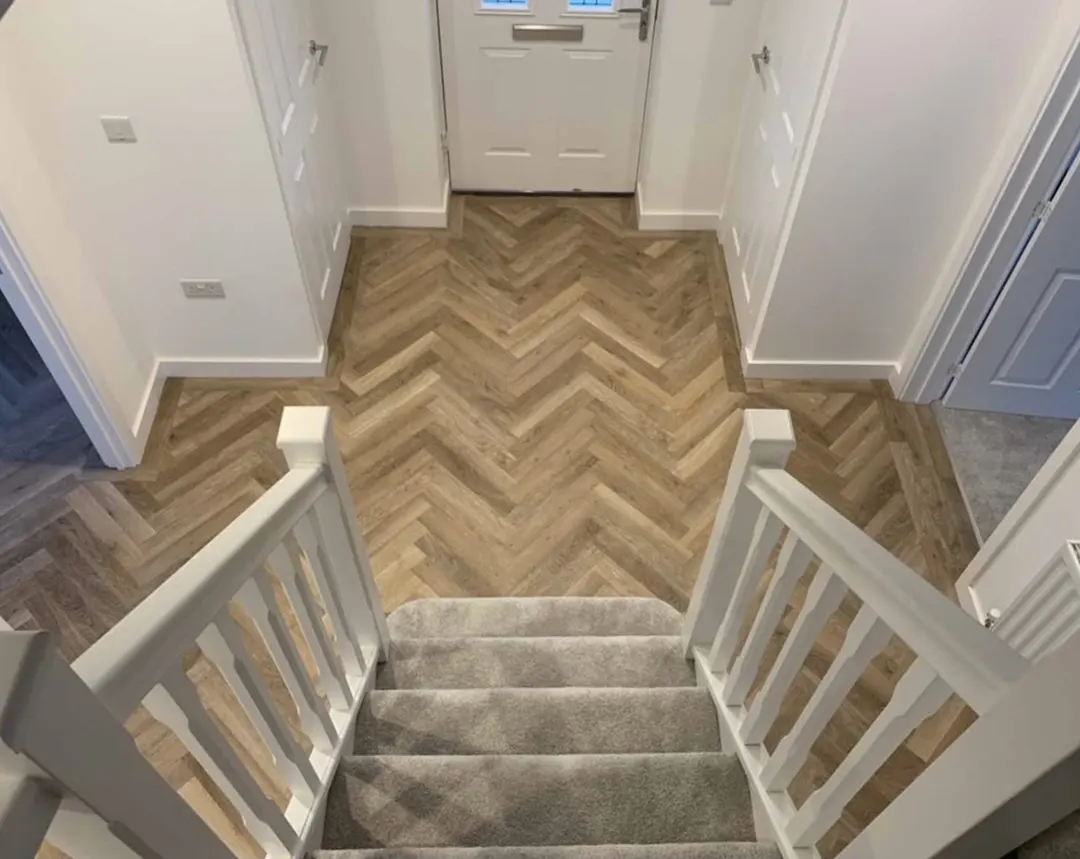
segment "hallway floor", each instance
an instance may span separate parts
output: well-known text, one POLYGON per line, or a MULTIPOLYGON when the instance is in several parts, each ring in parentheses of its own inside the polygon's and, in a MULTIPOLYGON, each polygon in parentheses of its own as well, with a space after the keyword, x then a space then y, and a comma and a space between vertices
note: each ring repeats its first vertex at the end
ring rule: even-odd
MULTIPOLYGON (((951 597, 953 584, 977 546, 930 411, 896 404, 884 384, 747 382, 742 376, 721 253, 712 235, 636 233, 630 199, 456 198, 450 231, 357 230, 331 341, 331 369, 326 380, 289 382, 173 381, 167 387, 143 467, 112 479, 54 480, 42 472, 13 505, 0 496, 0 614, 17 627, 50 629, 69 658, 77 655, 263 492, 283 471, 273 443, 281 408, 287 404, 330 404, 386 610, 420 596, 547 595, 654 595, 685 610, 719 499, 744 408, 784 408, 792 411, 799 442, 789 470, 951 597)), ((855 802, 830 839, 834 851, 968 722, 962 708, 951 704, 919 730, 855 802)), ((795 789, 807 795, 876 713, 911 656, 896 644, 864 676, 858 706, 843 709, 827 731, 795 789)), ((139 741, 179 787, 212 793, 197 766, 143 719, 139 741)), ((787 729, 841 641, 842 621, 828 629, 805 667, 800 701, 790 701, 777 729, 787 729)))

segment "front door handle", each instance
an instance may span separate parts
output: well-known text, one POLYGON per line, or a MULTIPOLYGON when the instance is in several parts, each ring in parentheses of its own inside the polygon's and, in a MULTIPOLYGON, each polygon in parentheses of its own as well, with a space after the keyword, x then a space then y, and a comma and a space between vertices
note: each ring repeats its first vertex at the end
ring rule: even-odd
POLYGON ((755 74, 761 75, 762 66, 769 65, 771 58, 771 53, 768 45, 764 45, 761 52, 752 53, 751 58, 754 66, 755 74))
POLYGON ((318 65, 321 67, 325 65, 326 60, 329 49, 329 44, 319 44, 313 39, 309 41, 309 54, 312 56, 318 56, 318 65))
POLYGON ((639 37, 640 41, 644 42, 648 41, 650 21, 649 21, 652 4, 652 0, 642 0, 641 6, 634 8, 620 8, 617 10, 619 14, 636 14, 640 16, 639 37))

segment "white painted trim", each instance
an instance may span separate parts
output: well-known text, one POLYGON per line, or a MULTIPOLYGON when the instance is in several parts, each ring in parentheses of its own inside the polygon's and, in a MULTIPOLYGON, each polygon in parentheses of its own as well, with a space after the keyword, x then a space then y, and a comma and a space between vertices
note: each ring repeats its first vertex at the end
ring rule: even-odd
POLYGON ((749 378, 766 379, 777 379, 868 380, 888 379, 898 370, 893 362, 817 361, 774 361, 755 359, 751 357, 748 349, 744 350, 743 365, 745 376, 749 378))
POLYGON ((443 229, 447 228, 451 187, 448 179, 444 186, 443 202, 441 208, 399 208, 349 207, 347 211, 351 227, 385 227, 443 229))
POLYGON ((148 441, 150 432, 157 414, 166 379, 161 373, 160 362, 156 362, 154 373, 143 395, 132 430, 137 444, 138 458, 141 462, 148 441))
POLYGON ((638 229, 644 231, 715 231, 719 214, 712 212, 651 212, 638 210, 638 229))
POLYGON ((634 199, 637 228, 642 231, 718 231, 720 215, 716 212, 692 211, 694 212, 648 210, 645 203, 642 186, 638 182, 634 199))
POLYGON ((4 293, 21 323, 102 460, 108 466, 120 469, 137 466, 142 450, 134 434, 126 425, 122 410, 107 392, 97 388, 44 292, 34 276, 0 214, 0 265, 7 274, 0 281, 13 287, 4 293))
MULTIPOLYGON (((1076 459, 1080 456, 1080 421, 1067 434, 969 564, 955 585, 960 605, 978 619, 983 617, 983 607, 978 604, 974 591, 979 579, 994 562, 1015 536, 1029 525, 1029 521, 1038 511, 1049 495, 1053 493, 1064 474, 1072 470, 1076 459)), ((1053 544, 1048 544, 1048 552, 1057 548, 1059 540, 1054 540, 1053 544)), ((1042 558, 1033 558, 1032 564, 1042 563, 1042 558)))
POLYGON ((284 813, 291 824, 302 823, 299 828, 300 838, 292 854, 292 859, 299 859, 320 848, 322 843, 328 794, 342 757, 354 749, 356 724, 359 710, 373 687, 378 668, 377 663, 382 654, 378 648, 368 648, 363 653, 366 669, 359 684, 350 683, 350 691, 355 697, 346 718, 341 711, 330 710, 330 716, 339 735, 339 740, 332 755, 326 755, 313 747, 310 760, 320 780, 320 788, 315 798, 315 802, 306 818, 301 820, 301 816, 307 809, 293 797, 284 813))
POLYGON ((1057 133, 1080 108, 1076 90, 1080 77, 1080 14, 1066 3, 1063 26, 1054 28, 1056 40, 1047 45, 990 165, 933 290, 908 341, 891 384, 899 399, 926 404, 942 396, 950 378, 949 369, 972 341, 990 309, 1003 274, 1030 221, 1031 213, 1072 142, 1072 133, 1057 133))
POLYGON ((316 356, 309 358, 267 359, 241 359, 163 358, 158 360, 156 375, 160 378, 255 378, 262 379, 285 378, 317 378, 325 375, 327 356, 327 347, 323 345, 316 356))
MULTIPOLYGON (((729 707, 723 699, 724 680, 708 669, 708 648, 696 647, 693 652, 697 685, 708 689, 719 717, 722 737, 727 738, 739 758, 747 777, 754 806, 755 830, 757 840, 775 844, 784 859, 820 859, 820 853, 814 848, 796 848, 786 833, 787 826, 797 810, 787 792, 769 792, 761 780, 761 773, 768 758, 768 754, 764 744, 747 745, 737 739, 746 715, 746 707, 729 707)), ((729 746, 724 744, 725 751, 729 751, 729 746)))

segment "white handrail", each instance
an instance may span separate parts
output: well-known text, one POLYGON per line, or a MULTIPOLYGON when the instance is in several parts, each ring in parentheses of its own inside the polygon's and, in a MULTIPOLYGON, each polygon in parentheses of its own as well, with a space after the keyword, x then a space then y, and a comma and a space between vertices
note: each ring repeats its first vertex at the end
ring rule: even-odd
POLYGON ((937 590, 788 473, 775 469, 752 469, 745 486, 772 511, 904 641, 923 658, 977 713, 984 713, 1029 667, 1028 661, 941 594, 937 590))
POLYGON ((389 635, 333 433, 329 408, 289 406, 283 414, 278 441, 290 468, 285 475, 69 667, 44 636, 0 631, 0 848, 46 838, 75 859, 227 859, 229 848, 142 756, 122 722, 141 704, 182 743, 240 815, 248 831, 271 859, 298 859, 319 844, 325 800, 336 766, 351 744, 353 723, 375 676, 375 662, 388 652, 389 635), (184 655, 196 645, 225 681, 269 754, 271 765, 291 793, 285 810, 274 803, 214 719, 185 669, 184 655), (292 702, 277 699, 278 687, 263 680, 263 669, 233 616, 242 607, 262 639, 292 702), (6 825, 7 817, 45 808, 35 797, 36 781, 2 782, 6 778, 32 779, 47 773, 55 801, 41 826, 6 825), (301 654, 304 643, 315 656, 317 678, 328 696, 323 702, 301 654), (300 628, 291 629, 273 582, 279 582, 300 628), (311 749, 297 740, 289 724, 293 704, 311 749))
MULTIPOLYGON (((748 410, 683 629, 683 645, 696 661, 700 680, 709 688, 721 720, 725 749, 739 755, 755 796, 759 838, 775 842, 785 859, 818 859, 816 844, 833 827, 847 806, 917 725, 938 711, 954 692, 980 714, 997 710, 1031 669, 1030 663, 784 470, 796 438, 787 412, 748 410), (899 679, 890 700, 823 784, 797 809, 787 789, 867 666, 881 653, 894 633, 919 657, 899 679), (821 633, 850 591, 864 603, 831 664, 798 718, 771 753, 765 744, 791 688, 821 633), (768 641, 774 635, 795 585, 814 557, 820 562, 801 606, 784 632, 783 645, 753 697, 749 698, 768 641), (777 562, 744 641, 747 616, 774 552, 777 562)), ((930 859, 933 853, 923 852, 911 859, 930 859)))
POLYGON ((73 668, 117 718, 126 719, 174 661, 189 647, 304 515, 329 486, 324 468, 311 467, 291 470, 250 507, 73 663, 73 668))
POLYGON ((49 789, 45 781, 27 776, 0 777, 0 855, 8 859, 34 859, 59 806, 59 796, 49 789))

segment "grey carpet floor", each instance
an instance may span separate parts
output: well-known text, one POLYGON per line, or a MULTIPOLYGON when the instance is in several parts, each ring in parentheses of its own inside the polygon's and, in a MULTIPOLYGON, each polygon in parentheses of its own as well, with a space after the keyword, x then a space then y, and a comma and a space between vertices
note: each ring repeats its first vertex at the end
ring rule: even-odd
POLYGON ((949 457, 980 541, 985 542, 993 532, 1073 425, 1068 421, 936 407, 935 411, 949 457))
POLYGON ((328 799, 322 859, 667 859, 780 859, 773 845, 755 843, 748 784, 737 759, 720 753, 716 712, 706 691, 695 687, 692 668, 682 657, 678 636, 681 617, 659 601, 631 599, 491 599, 422 601, 401 607, 388 620, 395 643, 358 720, 355 753, 343 760, 328 799))

